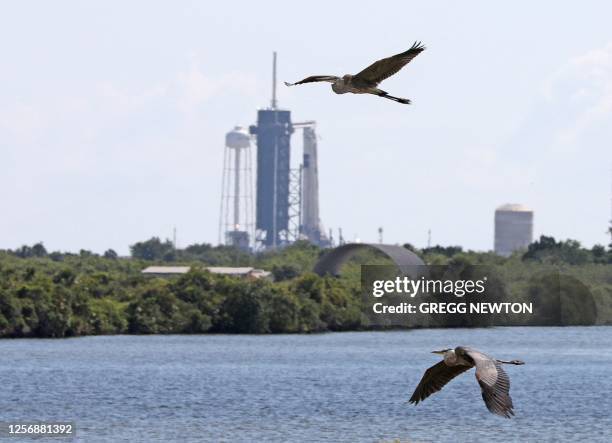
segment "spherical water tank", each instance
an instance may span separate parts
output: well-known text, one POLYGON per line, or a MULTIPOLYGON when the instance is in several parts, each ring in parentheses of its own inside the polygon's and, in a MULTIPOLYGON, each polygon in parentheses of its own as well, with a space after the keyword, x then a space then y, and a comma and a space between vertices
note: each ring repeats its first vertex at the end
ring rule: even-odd
POLYGON ((226 134, 226 146, 235 149, 240 149, 249 147, 250 143, 250 137, 249 132, 244 128, 237 125, 234 129, 226 134))
POLYGON ((495 228, 494 251, 498 254, 504 256, 510 256, 514 251, 527 248, 532 241, 533 233, 533 211, 520 204, 506 204, 497 208, 495 212, 495 228))

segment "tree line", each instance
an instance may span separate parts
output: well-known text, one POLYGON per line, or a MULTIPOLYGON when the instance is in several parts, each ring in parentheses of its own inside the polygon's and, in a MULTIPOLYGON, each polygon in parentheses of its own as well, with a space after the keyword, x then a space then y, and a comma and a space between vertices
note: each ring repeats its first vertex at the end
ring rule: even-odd
MULTIPOLYGON (((50 252, 40 243, 11 250, 0 250, 0 337, 60 337, 101 334, 232 333, 288 333, 355 330, 371 328, 364 310, 359 269, 361 263, 386 263, 387 259, 375 251, 362 253, 346 265, 342 277, 318 276, 311 272, 317 260, 325 251, 306 242, 298 242, 281 250, 252 254, 231 247, 196 244, 177 251, 169 241, 153 238, 131 245, 131 257, 122 257, 110 249, 100 255, 83 249, 77 253, 50 252), (210 274, 205 266, 253 266, 273 271, 274 280, 248 280, 210 274), (143 268, 154 263, 190 264, 192 271, 175 278, 146 277, 140 273, 143 268)), ((451 265, 464 264, 495 266, 506 291, 516 298, 531 296, 544 301, 554 284, 542 285, 552 269, 561 269, 574 280, 565 282, 568 306, 574 303, 574 310, 584 303, 575 294, 588 293, 597 312, 597 322, 612 324, 612 247, 584 248, 574 240, 559 241, 543 235, 526 250, 506 259, 490 253, 468 252, 457 246, 438 246, 420 250, 406 244, 429 264, 451 265)))

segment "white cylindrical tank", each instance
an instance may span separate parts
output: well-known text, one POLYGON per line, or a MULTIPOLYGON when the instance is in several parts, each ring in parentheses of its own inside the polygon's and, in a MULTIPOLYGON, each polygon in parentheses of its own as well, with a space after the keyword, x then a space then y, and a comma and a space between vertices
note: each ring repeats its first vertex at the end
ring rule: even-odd
POLYGON ((499 255, 508 257, 515 251, 521 249, 526 249, 528 245, 532 242, 533 234, 533 211, 525 206, 518 204, 506 204, 497 208, 495 212, 495 226, 494 251, 499 255))
POLYGON ((226 146, 235 149, 240 149, 249 147, 250 143, 250 136, 248 132, 244 127, 236 126, 235 128, 226 134, 226 146))

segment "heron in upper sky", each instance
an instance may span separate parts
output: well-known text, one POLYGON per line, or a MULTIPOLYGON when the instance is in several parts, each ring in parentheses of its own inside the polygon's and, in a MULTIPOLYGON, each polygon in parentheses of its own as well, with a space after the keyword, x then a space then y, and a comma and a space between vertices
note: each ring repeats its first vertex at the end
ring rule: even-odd
POLYGON ((398 72, 415 57, 422 52, 425 48, 420 42, 415 42, 411 48, 404 52, 375 62, 357 74, 353 75, 347 74, 341 77, 326 75, 318 75, 310 76, 300 81, 293 83, 284 82, 287 86, 291 86, 314 82, 330 82, 333 91, 338 94, 350 93, 361 94, 372 94, 404 104, 411 104, 409 99, 401 98, 390 95, 385 91, 378 88, 379 83, 398 72))
POLYGON ((490 412, 508 418, 514 415, 512 399, 509 394, 510 384, 509 377, 503 369, 502 364, 524 365, 524 361, 518 360, 505 361, 493 358, 472 348, 460 346, 453 349, 446 349, 432 352, 444 356, 444 360, 426 370, 421 380, 410 399, 410 403, 417 404, 432 394, 441 390, 451 379, 476 366, 476 378, 481 388, 482 396, 486 406, 490 412))

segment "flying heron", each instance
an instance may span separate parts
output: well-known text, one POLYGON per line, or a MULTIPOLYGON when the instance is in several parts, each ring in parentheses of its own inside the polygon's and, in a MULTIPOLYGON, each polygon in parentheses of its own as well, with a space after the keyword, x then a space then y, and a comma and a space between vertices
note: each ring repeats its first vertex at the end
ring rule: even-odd
POLYGON ((293 83, 284 82, 287 86, 291 86, 314 82, 328 82, 332 83, 331 88, 337 94, 351 93, 360 94, 372 94, 404 104, 411 104, 410 100, 389 95, 387 92, 378 88, 379 83, 398 72, 415 57, 422 52, 425 48, 420 42, 415 42, 411 48, 404 52, 375 62, 357 74, 353 75, 347 74, 341 77, 326 75, 318 75, 310 76, 300 81, 293 83))
POLYGON ((410 403, 417 404, 432 394, 441 390, 453 378, 475 366, 476 370, 475 376, 481 388, 482 396, 486 406, 491 413, 508 418, 514 415, 512 399, 509 394, 510 384, 509 377, 503 369, 502 364, 524 365, 524 361, 518 360, 505 361, 493 358, 472 348, 460 346, 453 349, 447 349, 431 352, 444 356, 444 360, 427 369, 410 399, 410 403))

